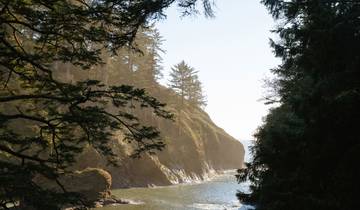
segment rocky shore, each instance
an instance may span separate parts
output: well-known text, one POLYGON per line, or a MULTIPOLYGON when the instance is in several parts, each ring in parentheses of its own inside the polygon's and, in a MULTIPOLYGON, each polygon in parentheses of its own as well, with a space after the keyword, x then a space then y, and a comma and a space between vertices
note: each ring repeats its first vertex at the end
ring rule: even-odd
POLYGON ((130 158, 129 156, 134 150, 131 145, 125 144, 121 133, 114 134, 113 152, 117 154, 120 160, 117 167, 109 166, 103 156, 89 147, 79 158, 76 165, 76 170, 82 170, 88 167, 97 168, 102 168, 112 175, 112 189, 122 188, 156 186, 163 186, 181 183, 185 183, 196 180, 206 180, 208 176, 215 172, 242 167, 244 158, 244 148, 242 144, 213 123, 209 116, 203 110, 194 108, 185 108, 180 112, 181 116, 176 123, 154 118, 153 122, 160 131, 166 145, 164 150, 153 155, 143 154, 141 158, 137 159, 130 158))
MULTIPOLYGON (((170 110, 178 115, 176 122, 170 122, 166 120, 156 118, 151 115, 145 115, 141 117, 145 123, 157 127, 160 131, 164 142, 166 146, 164 150, 153 155, 147 154, 143 154, 139 159, 129 158, 135 149, 133 145, 124 143, 124 134, 120 132, 115 133, 112 149, 119 159, 118 166, 113 166, 109 165, 105 157, 89 146, 78 157, 74 165, 70 169, 76 172, 60 179, 67 191, 81 194, 86 200, 86 206, 99 207, 114 205, 129 204, 129 201, 120 200, 110 195, 112 189, 139 187, 166 186, 175 184, 200 182, 208 180, 213 176, 226 170, 239 168, 243 167, 244 155, 244 147, 240 142, 228 134, 214 123, 206 112, 199 108, 187 106, 180 110, 170 110)), ((38 176, 37 183, 44 188, 57 192, 62 191, 57 184, 38 176)), ((73 209, 84 209, 84 206, 73 207, 69 206, 63 209, 69 210, 73 209)), ((168 109, 173 109, 170 105, 168 109)))
POLYGON ((92 205, 84 206, 85 205, 81 206, 65 207, 61 210, 86 210, 90 208, 99 208, 107 206, 116 206, 124 204, 131 204, 131 201, 119 199, 114 196, 110 196, 109 198, 103 198, 97 201, 94 201, 92 205))

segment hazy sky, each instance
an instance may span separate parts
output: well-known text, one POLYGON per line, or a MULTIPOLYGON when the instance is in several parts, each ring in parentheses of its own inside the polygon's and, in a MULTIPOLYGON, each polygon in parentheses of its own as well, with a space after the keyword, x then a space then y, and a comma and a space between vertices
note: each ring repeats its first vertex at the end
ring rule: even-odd
POLYGON ((254 131, 261 123, 262 116, 266 115, 268 108, 259 100, 264 94, 263 79, 270 74, 269 69, 276 66, 279 62, 273 55, 269 45, 269 37, 273 36, 270 32, 275 24, 265 8, 258 0, 217 0, 215 11, 217 16, 213 19, 208 19, 203 16, 179 18, 180 14, 175 8, 170 8, 167 12, 167 18, 156 25, 165 40, 163 47, 166 52, 163 56, 165 73, 165 79, 171 66, 184 60, 198 71, 206 93, 208 101, 207 111, 215 123, 240 140, 251 139, 254 131))

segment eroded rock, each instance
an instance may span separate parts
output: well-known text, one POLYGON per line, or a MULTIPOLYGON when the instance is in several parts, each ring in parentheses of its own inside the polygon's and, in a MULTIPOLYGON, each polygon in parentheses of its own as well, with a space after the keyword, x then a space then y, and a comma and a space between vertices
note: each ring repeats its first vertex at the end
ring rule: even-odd
MULTIPOLYGON (((65 188, 67 192, 71 192, 78 193, 84 198, 86 203, 93 203, 99 200, 108 198, 110 196, 111 180, 111 175, 106 171, 102 169, 96 168, 87 168, 81 171, 77 171, 72 174, 68 174, 63 176, 59 178, 59 181, 64 188, 65 188)), ((55 181, 51 180, 39 175, 34 180, 37 184, 45 189, 57 192, 62 192, 61 188, 55 181)))

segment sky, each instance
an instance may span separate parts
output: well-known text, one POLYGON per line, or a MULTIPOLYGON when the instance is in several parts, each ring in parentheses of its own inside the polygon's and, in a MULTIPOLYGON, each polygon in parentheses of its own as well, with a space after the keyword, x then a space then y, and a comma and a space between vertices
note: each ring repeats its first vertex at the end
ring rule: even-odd
POLYGON ((165 40, 162 47, 167 52, 162 55, 165 77, 163 84, 168 80, 168 73, 171 67, 183 60, 199 71, 199 78, 203 84, 203 88, 207 96, 208 104, 205 110, 216 124, 238 140, 246 140, 253 139, 252 135, 262 122, 262 117, 266 115, 268 108, 261 99, 264 95, 265 91, 263 79, 271 76, 270 70, 281 62, 275 58, 269 45, 269 38, 275 36, 269 31, 275 27, 275 23, 263 5, 257 0, 215 0, 215 18, 207 18, 202 15, 183 17, 176 7, 169 8, 166 12, 167 18, 158 22, 156 26, 165 40))

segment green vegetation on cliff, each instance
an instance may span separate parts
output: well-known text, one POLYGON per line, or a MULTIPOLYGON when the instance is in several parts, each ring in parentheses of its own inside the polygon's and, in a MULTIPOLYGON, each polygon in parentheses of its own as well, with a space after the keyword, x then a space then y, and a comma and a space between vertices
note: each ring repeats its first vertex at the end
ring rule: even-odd
POLYGON ((194 181, 205 180, 219 171, 240 168, 243 166, 244 151, 243 145, 220 128, 215 125, 207 114, 202 109, 186 103, 182 109, 178 109, 178 103, 181 103, 181 98, 172 96, 174 92, 162 86, 158 86, 157 93, 163 97, 168 99, 168 107, 175 115, 175 121, 173 122, 154 117, 149 113, 145 113, 142 117, 142 121, 155 126, 159 129, 160 134, 166 145, 164 149, 154 155, 144 155, 139 159, 134 159, 129 157, 133 149, 132 147, 123 143, 121 133, 117 133, 113 146, 114 150, 120 157, 119 167, 107 166, 103 156, 95 151, 90 149, 82 154, 76 164, 76 169, 84 169, 88 167, 102 168, 108 171, 112 177, 112 184, 113 188, 131 187, 139 187, 155 185, 159 186, 194 181))
MULTIPOLYGON (((105 62, 104 58, 122 59, 116 53, 125 47, 135 49, 133 41, 140 27, 163 17, 163 10, 175 2, 186 13, 196 12, 194 6, 198 1, 157 0, 153 1, 129 1, 53 0, 49 1, 39 0, 0 0, 0 140, 0 208, 6 209, 10 205, 25 204, 40 209, 58 209, 64 203, 78 204, 82 202, 78 195, 67 191, 61 183, 59 177, 71 172, 68 167, 74 162, 76 156, 89 146, 105 156, 110 163, 116 163, 116 156, 112 150, 111 143, 114 132, 121 130, 128 143, 135 145, 134 155, 164 148, 163 142, 159 139, 159 132, 153 127, 145 126, 133 114, 131 110, 137 107, 146 107, 152 110, 151 114, 170 119, 171 114, 164 110, 164 105, 141 89, 126 85, 111 86, 106 82, 101 82, 92 77, 91 73, 100 70, 98 66, 105 62), (34 183, 34 177, 39 174, 60 185, 61 192, 50 191, 34 183), (86 78, 73 80, 67 76, 72 75, 76 71, 86 78), (112 55, 107 57, 103 54, 112 55)), ((202 0, 206 15, 211 15, 210 3, 206 0, 202 0)))
MULTIPOLYGON (((108 62, 101 68, 106 69, 105 73, 90 75, 110 85, 116 85, 124 83, 138 87, 143 87, 149 94, 154 96, 161 101, 167 104, 167 108, 174 116, 174 121, 165 120, 146 110, 139 108, 131 110, 132 114, 136 115, 144 125, 155 127, 160 131, 160 135, 166 145, 164 149, 154 155, 144 154, 138 160, 130 157, 136 149, 135 145, 124 144, 122 132, 116 132, 115 139, 112 143, 112 148, 115 154, 120 157, 119 166, 107 166, 103 155, 90 148, 80 156, 75 168, 80 169, 91 167, 106 169, 112 174, 113 188, 155 185, 166 185, 196 180, 205 179, 217 170, 241 168, 243 164, 244 149, 241 143, 229 135, 223 130, 215 125, 205 111, 201 108, 204 104, 189 96, 195 92, 202 95, 202 88, 190 90, 194 83, 200 84, 195 71, 184 85, 184 96, 175 87, 166 87, 158 83, 158 78, 161 74, 161 68, 158 63, 161 59, 161 40, 157 31, 152 27, 141 29, 134 41, 140 47, 141 53, 126 49, 119 51, 118 56, 123 59, 117 59, 110 56, 106 58, 108 62)), ((84 77, 75 71, 74 73, 66 75, 65 80, 74 80, 84 77)))

